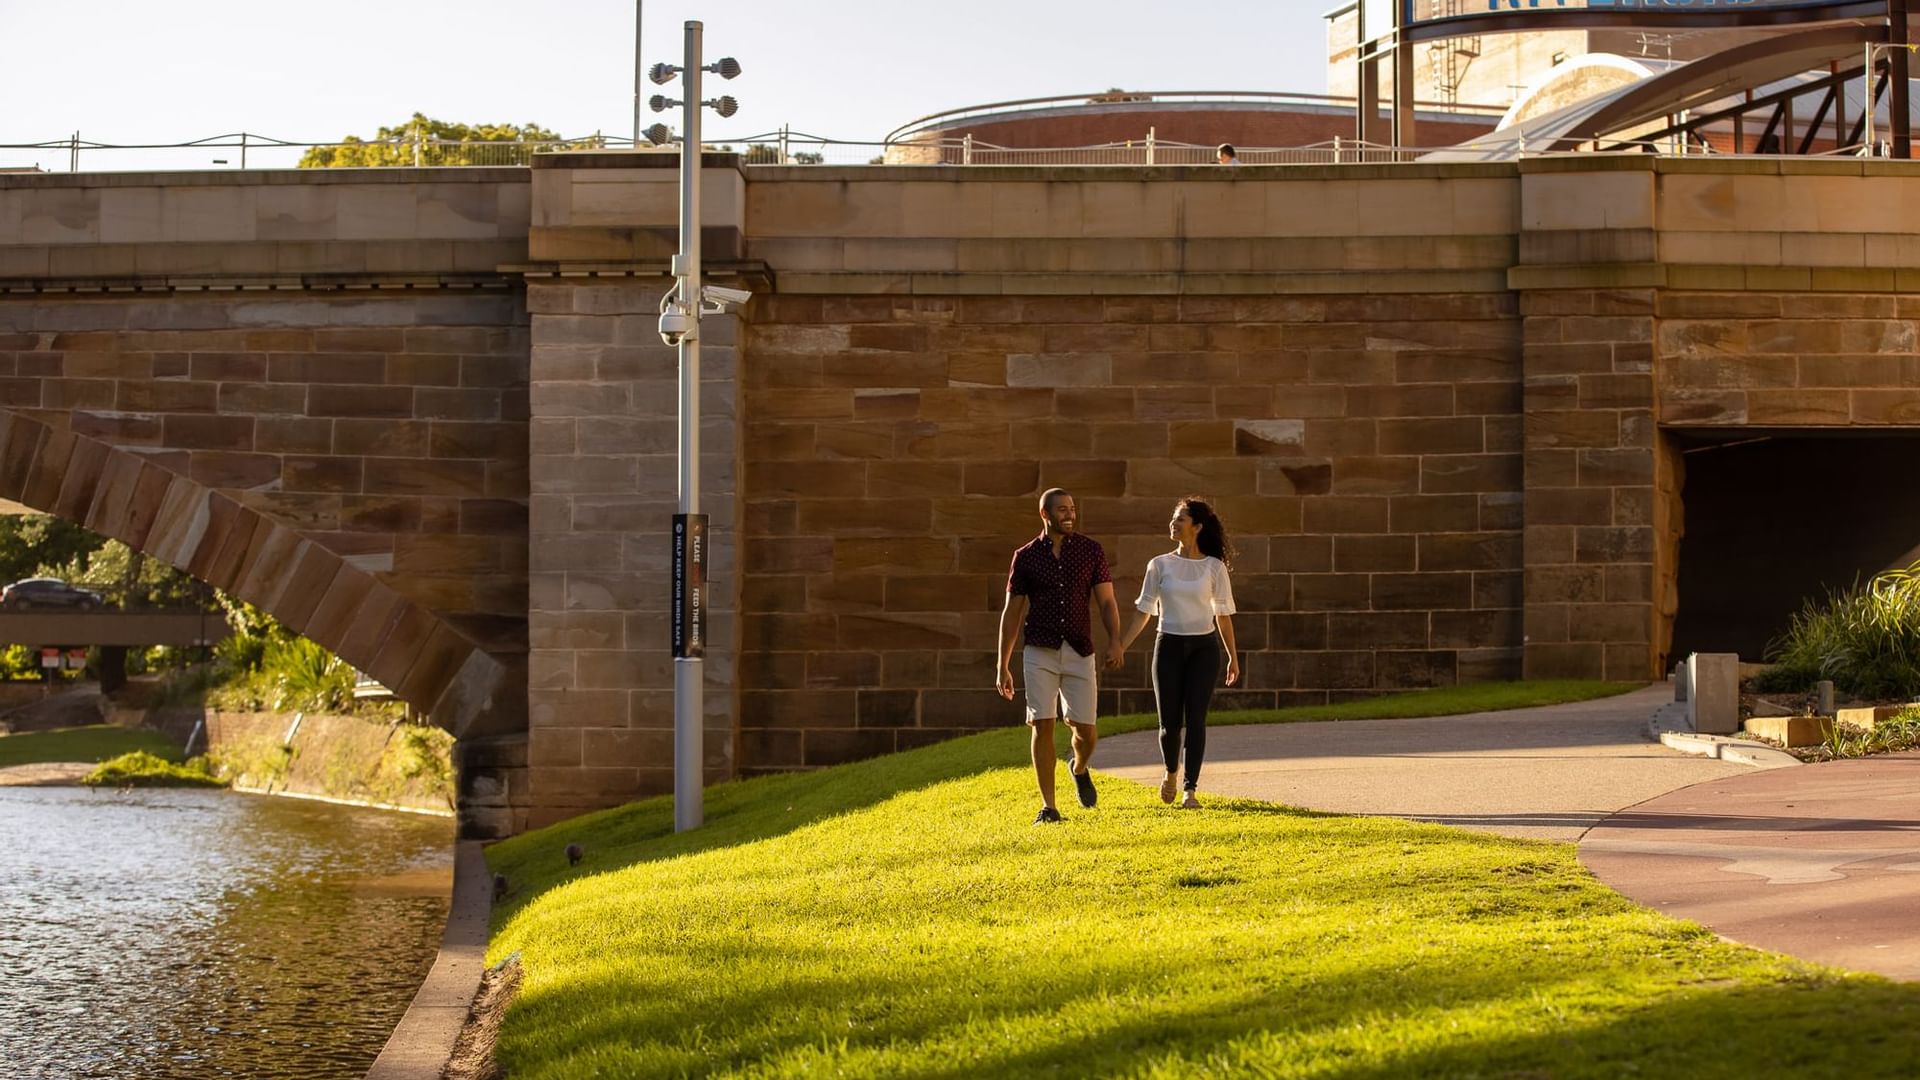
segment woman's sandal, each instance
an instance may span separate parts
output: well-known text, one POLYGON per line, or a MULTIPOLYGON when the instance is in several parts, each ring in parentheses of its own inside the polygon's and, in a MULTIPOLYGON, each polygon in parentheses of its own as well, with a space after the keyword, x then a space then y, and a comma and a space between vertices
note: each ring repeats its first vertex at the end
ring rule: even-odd
POLYGON ((1196 796, 1194 791, 1190 790, 1186 792, 1185 798, 1180 805, 1180 809, 1199 809, 1201 805, 1196 796))
POLYGON ((1170 805, 1175 802, 1176 794, 1177 778, 1170 777, 1163 781, 1160 791, 1160 795, 1163 802, 1170 805))

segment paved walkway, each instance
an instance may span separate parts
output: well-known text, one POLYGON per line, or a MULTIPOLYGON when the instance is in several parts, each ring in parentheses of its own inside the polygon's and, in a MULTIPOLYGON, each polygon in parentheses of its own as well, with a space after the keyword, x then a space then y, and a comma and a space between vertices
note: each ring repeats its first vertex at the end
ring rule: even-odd
POLYGON ((1920 903, 1920 754, 1908 753, 1798 767, 1755 771, 1661 795, 1614 816, 1589 832, 1579 845, 1582 861, 1604 882, 1635 901, 1702 924, 1733 940, 1833 965, 1911 980, 1920 979, 1920 903))
MULTIPOLYGON (((1670 686, 1657 685, 1633 694, 1564 706, 1440 718, 1211 728, 1201 793, 1250 797, 1318 810, 1397 816, 1523 837, 1578 841, 1581 859, 1600 880, 1637 902, 1704 925, 1732 940, 1846 968, 1920 981, 1920 783, 1920 752, 1808 766, 1763 769, 1680 753, 1647 739, 1647 718, 1671 697, 1670 686)), ((1102 771, 1157 786, 1163 775, 1155 733, 1145 731, 1102 740, 1095 762, 1102 771)))
MULTIPOLYGON (((1425 719, 1324 722, 1210 728, 1200 794, 1250 797, 1318 810, 1404 817, 1521 837, 1572 840, 1616 811, 1694 783, 1750 772, 1747 766, 1678 753, 1648 739, 1648 717, 1673 696, 1670 685, 1658 684, 1630 694, 1568 705, 1425 719)), ((1147 731, 1102 740, 1094 758, 1097 770, 1157 786, 1164 775, 1155 732, 1147 731)))

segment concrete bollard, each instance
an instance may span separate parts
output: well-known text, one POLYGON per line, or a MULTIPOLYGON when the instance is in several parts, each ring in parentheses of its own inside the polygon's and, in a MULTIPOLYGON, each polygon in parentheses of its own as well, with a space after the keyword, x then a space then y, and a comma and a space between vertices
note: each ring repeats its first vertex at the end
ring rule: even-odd
POLYGON ((1835 715, 1836 705, 1834 683, 1829 680, 1821 680, 1816 683, 1816 715, 1831 716, 1835 715))
POLYGON ((1689 717, 1694 731, 1706 734, 1733 735, 1740 729, 1738 654, 1694 654, 1690 655, 1687 666, 1689 673, 1689 717))
POLYGON ((1674 702, 1679 703, 1686 703, 1690 697, 1691 668, 1686 660, 1680 660, 1675 666, 1673 679, 1674 685, 1674 702))

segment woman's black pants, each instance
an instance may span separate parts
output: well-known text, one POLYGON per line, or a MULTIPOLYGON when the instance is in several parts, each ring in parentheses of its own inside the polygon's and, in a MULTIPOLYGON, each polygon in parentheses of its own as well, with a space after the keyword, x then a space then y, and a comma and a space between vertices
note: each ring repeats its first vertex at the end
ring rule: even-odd
POLYGON ((1184 789, 1195 790, 1205 751, 1206 717, 1220 671, 1222 657, 1217 634, 1183 635, 1162 633, 1156 636, 1153 658, 1153 684, 1159 716, 1159 740, 1167 772, 1174 773, 1180 764, 1183 732, 1185 739, 1184 789))

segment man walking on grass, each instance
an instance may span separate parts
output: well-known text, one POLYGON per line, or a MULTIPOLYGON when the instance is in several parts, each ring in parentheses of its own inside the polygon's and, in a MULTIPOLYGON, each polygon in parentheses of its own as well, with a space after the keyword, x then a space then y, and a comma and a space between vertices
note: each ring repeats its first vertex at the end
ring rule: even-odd
POLYGON ((1023 674, 1027 705, 1026 721, 1032 730, 1030 749, 1043 805, 1034 824, 1062 821, 1055 803, 1056 755, 1053 723, 1062 710, 1070 731, 1073 756, 1069 766, 1082 807, 1094 807, 1098 797, 1087 770, 1096 741, 1096 658, 1090 630, 1089 599, 1097 599, 1109 642, 1119 640, 1120 620, 1107 560, 1099 543, 1077 532, 1077 508, 1072 494, 1058 488, 1046 490, 1038 504, 1044 531, 1014 553, 999 627, 997 691, 1009 701, 1014 694, 1011 664, 1016 628, 1024 625, 1023 674))

